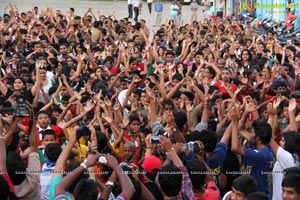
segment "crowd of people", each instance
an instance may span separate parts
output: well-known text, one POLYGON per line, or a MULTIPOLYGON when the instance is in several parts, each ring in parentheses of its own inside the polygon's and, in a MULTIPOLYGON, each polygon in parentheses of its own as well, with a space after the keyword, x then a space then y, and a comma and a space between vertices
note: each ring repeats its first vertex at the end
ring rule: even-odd
POLYGON ((0 78, 1 107, 0 128, 0 200, 7 200, 47 200, 71 199, 82 200, 110 199, 181 200, 192 199, 205 200, 233 199, 246 200, 300 200, 300 141, 299 128, 300 48, 292 44, 282 46, 276 39, 276 33, 269 32, 265 35, 256 35, 252 28, 235 21, 206 19, 185 24, 177 23, 175 18, 159 26, 152 37, 144 19, 131 21, 127 18, 117 18, 116 13, 106 16, 99 13, 97 17, 90 7, 83 16, 77 15, 73 7, 66 12, 33 6, 31 11, 19 10, 15 4, 9 4, 2 10, 0 23, 1 65, 0 78))

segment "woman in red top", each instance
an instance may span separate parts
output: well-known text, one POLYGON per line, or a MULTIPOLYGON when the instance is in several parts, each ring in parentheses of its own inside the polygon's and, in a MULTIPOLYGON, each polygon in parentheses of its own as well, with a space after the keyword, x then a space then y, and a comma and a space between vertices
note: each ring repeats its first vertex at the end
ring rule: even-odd
POLYGON ((235 90, 236 92, 237 86, 235 84, 231 83, 232 69, 229 67, 227 67, 222 69, 221 78, 221 80, 220 80, 213 85, 216 86, 217 86, 222 94, 222 98, 224 99, 231 98, 233 97, 235 90))

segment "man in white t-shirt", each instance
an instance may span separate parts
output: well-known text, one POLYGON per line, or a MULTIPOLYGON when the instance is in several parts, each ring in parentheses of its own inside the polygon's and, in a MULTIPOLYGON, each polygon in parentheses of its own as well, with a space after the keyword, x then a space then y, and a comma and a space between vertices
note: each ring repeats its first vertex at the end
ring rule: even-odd
POLYGON ((197 2, 195 1, 197 0, 193 0, 190 5, 191 13, 191 21, 197 21, 197 17, 198 7, 199 6, 197 2))
POLYGON ((223 14, 225 6, 225 4, 223 0, 219 0, 216 5, 216 16, 220 18, 223 18, 223 14))

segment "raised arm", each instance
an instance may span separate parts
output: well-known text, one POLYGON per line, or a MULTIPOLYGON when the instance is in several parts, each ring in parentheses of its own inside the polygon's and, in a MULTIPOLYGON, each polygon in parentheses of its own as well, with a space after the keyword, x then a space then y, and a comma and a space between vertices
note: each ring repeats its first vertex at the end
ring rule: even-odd
POLYGON ((72 185, 78 176, 85 170, 90 167, 95 166, 100 156, 100 154, 98 153, 94 155, 88 157, 87 160, 78 167, 71 173, 70 173, 66 176, 56 185, 55 192, 55 196, 57 196, 60 194, 64 194, 68 188, 72 185))
POLYGON ((237 153, 242 156, 246 155, 245 154, 244 149, 240 146, 238 136, 238 126, 239 112, 237 108, 235 107, 234 107, 228 112, 228 116, 229 118, 232 122, 231 126, 232 126, 231 146, 231 150, 237 153))
POLYGON ((62 173, 65 168, 65 165, 66 161, 68 158, 73 146, 75 145, 77 141, 76 138, 76 131, 78 127, 79 126, 74 126, 76 127, 71 128, 71 131, 69 135, 69 139, 68 143, 64 149, 63 150, 61 154, 60 154, 55 166, 54 172, 52 176, 52 179, 58 176, 62 176, 63 175, 62 173))
POLYGON ((118 161, 113 156, 109 155, 102 155, 106 158, 107 162, 104 164, 111 168, 115 170, 113 171, 116 173, 122 189, 122 193, 119 195, 122 196, 124 199, 124 195, 126 199, 131 199, 132 195, 135 193, 135 189, 129 177, 123 172, 122 168, 118 165, 118 161))
MULTIPOLYGON (((3 95, 6 96, 6 95, 8 91, 8 90, 7 86, 2 82, 2 75, 1 77, 2 71, 0 71, 0 90, 3 95)), ((3 60, 2 61, 3 63, 3 60)))
POLYGON ((1 151, 0 156, 0 173, 3 174, 7 174, 6 161, 6 154, 5 137, 3 127, 1 116, 2 117, 0 114, 0 153, 1 151))

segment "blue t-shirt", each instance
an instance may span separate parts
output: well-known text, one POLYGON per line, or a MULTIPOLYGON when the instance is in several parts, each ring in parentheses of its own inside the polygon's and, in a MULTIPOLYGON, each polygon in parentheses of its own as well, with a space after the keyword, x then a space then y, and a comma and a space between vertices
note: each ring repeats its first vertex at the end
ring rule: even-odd
POLYGON ((55 196, 55 189, 57 185, 62 179, 62 177, 60 176, 55 177, 54 179, 52 179, 49 192, 50 198, 50 200, 61 200, 65 199, 68 200, 72 200, 72 199, 69 193, 67 191, 65 194, 61 194, 56 197, 55 196))
POLYGON ((258 186, 259 191, 265 193, 268 197, 271 200, 272 196, 269 183, 270 183, 272 176, 272 171, 274 159, 274 154, 270 147, 266 147, 259 150, 255 149, 244 148, 245 156, 244 154, 243 162, 246 166, 246 170, 249 171, 250 175, 252 176, 256 179, 258 186))
POLYGON ((170 6, 171 12, 171 16, 177 16, 179 7, 178 6, 177 4, 173 4, 170 6), (173 10, 173 9, 177 9, 178 10, 173 10))
MULTIPOLYGON (((274 90, 277 83, 281 81, 285 81, 285 82, 287 86, 287 87, 291 87, 291 85, 288 80, 283 79, 281 75, 277 77, 274 81, 272 88, 274 90)), ((291 77, 292 82, 295 82, 295 79, 291 77)))
POLYGON ((214 174, 214 177, 215 181, 217 184, 218 186, 218 178, 217 178, 222 170, 223 164, 227 154, 227 149, 228 151, 227 145, 222 142, 219 142, 216 146, 216 147, 213 153, 213 157, 212 158, 206 157, 206 162, 207 164, 210 168, 214 174))

